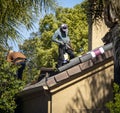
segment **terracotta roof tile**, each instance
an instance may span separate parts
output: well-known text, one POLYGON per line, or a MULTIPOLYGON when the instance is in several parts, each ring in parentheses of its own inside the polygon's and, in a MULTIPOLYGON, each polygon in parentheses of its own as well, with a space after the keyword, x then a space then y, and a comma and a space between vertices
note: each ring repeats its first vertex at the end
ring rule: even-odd
POLYGON ((65 71, 56 75, 55 76, 56 81, 59 82, 62 80, 67 79, 69 77, 67 71, 65 71))
POLYGON ((97 56, 93 59, 92 60, 94 64, 96 64, 103 61, 104 60, 104 56, 102 54, 98 56, 97 56))
POLYGON ((48 78, 46 84, 47 82, 48 87, 51 87, 57 84, 57 83, 54 76, 48 78))
POLYGON ((106 58, 108 58, 112 56, 113 56, 113 54, 112 50, 109 50, 104 53, 104 54, 106 58))
MULTIPOLYGON (((69 63, 64 66, 63 66, 59 69, 59 73, 51 76, 52 77, 50 77, 46 79, 48 81, 45 81, 42 83, 41 84, 42 87, 45 83, 49 88, 54 86, 58 84, 64 80, 65 80, 71 77, 72 76, 77 75, 75 74, 81 73, 87 69, 88 69, 93 67, 93 69, 95 65, 100 66, 107 61, 108 63, 111 59, 112 61, 113 56, 112 58, 113 54, 112 52, 111 43, 110 45, 104 46, 105 52, 101 54, 97 55, 99 56, 93 57, 92 54, 90 52, 85 55, 84 55, 81 57, 77 57, 74 59, 69 62, 71 63, 69 63), (82 61, 84 62, 81 62, 82 61)), ((40 86, 40 83, 39 84, 40 86)))
POLYGON ((82 71, 88 68, 93 66, 93 64, 92 60, 88 60, 90 61, 87 61, 83 63, 79 64, 81 68, 82 71))
POLYGON ((78 65, 76 66, 74 66, 74 67, 67 70, 67 71, 70 77, 71 76, 77 74, 81 72, 80 66, 78 65))

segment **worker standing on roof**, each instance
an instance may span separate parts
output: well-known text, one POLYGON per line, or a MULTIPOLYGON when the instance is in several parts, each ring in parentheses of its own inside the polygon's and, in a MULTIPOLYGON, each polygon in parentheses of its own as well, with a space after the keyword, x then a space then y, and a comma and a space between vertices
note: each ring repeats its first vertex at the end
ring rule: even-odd
POLYGON ((11 62, 16 65, 20 66, 20 68, 18 68, 17 73, 17 78, 21 80, 22 80, 22 77, 23 71, 25 68, 26 64, 26 60, 27 60, 25 55, 20 52, 15 52, 12 50, 11 49, 8 53, 7 57, 7 61, 10 62, 11 62))
POLYGON ((70 39, 68 35, 68 28, 67 24, 61 24, 60 28, 57 29, 54 34, 52 38, 52 40, 58 44, 59 46, 59 51, 58 49, 59 53, 57 68, 61 67, 63 64, 64 58, 64 54, 67 53, 68 53, 68 54, 70 57, 70 59, 74 58, 75 56, 73 52, 73 48, 72 50, 70 43, 70 39))

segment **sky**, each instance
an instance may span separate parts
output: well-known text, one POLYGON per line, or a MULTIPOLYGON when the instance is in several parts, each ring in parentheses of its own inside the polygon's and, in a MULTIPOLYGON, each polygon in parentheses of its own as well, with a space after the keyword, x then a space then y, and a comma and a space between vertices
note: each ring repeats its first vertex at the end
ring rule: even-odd
MULTIPOLYGON (((59 6, 61 6, 65 8, 72 8, 76 5, 79 4, 85 0, 57 0, 59 6)), ((37 32, 38 30, 38 26, 39 20, 38 23, 35 23, 35 26, 33 30, 29 31, 27 31, 27 30, 22 28, 21 31, 21 32, 25 39, 27 39, 30 35, 31 32, 37 32)), ((19 49, 17 45, 17 44, 10 42, 9 43, 13 48, 14 51, 19 51, 19 49)))
POLYGON ((80 4, 83 0, 58 0, 58 4, 63 7, 70 8, 74 7, 76 4, 80 4))

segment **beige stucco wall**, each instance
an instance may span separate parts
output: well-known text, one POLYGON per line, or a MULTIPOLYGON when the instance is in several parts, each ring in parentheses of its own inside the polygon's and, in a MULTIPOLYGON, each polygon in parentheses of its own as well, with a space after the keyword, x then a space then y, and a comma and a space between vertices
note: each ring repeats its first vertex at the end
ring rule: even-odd
POLYGON ((53 93, 52 98, 52 104, 51 102, 52 109, 50 113, 88 113, 86 110, 87 108, 90 112, 89 113, 94 113, 92 112, 99 113, 107 113, 103 109, 104 105, 112 96, 112 87, 111 82, 113 79, 113 63, 112 61, 107 64, 85 75, 66 83, 67 84, 62 85, 59 87, 50 91, 53 93), (103 111, 104 112, 100 111, 101 110, 103 110, 103 111), (102 69, 102 73, 101 71, 102 69), (92 111, 93 110, 95 111, 92 111))
POLYGON ((98 47, 103 45, 104 44, 101 39, 104 37, 104 36, 108 31, 109 30, 105 24, 104 21, 100 21, 98 22, 94 22, 92 26, 92 34, 91 39, 92 37, 92 42, 91 47, 92 45, 92 50, 98 47))
POLYGON ((19 108, 20 111, 15 113, 88 113, 89 110, 89 113, 109 113, 107 110, 106 112, 104 108, 105 103, 109 101, 112 97, 112 82, 110 81, 113 81, 113 61, 109 61, 111 62, 107 63, 101 67, 98 68, 94 66, 91 70, 92 70, 85 74, 86 73, 79 75, 74 75, 66 81, 59 84, 59 86, 53 87, 54 88, 48 90, 42 89, 39 88, 41 87, 37 87, 34 91, 32 90, 30 91, 31 93, 28 92, 21 95, 22 97, 22 102, 20 107, 19 108))

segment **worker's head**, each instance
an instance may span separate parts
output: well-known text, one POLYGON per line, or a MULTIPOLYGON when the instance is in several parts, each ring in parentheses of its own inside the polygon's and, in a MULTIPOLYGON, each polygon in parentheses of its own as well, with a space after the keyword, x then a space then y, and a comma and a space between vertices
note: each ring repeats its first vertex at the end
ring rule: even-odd
POLYGON ((6 57, 10 55, 10 54, 14 52, 13 50, 9 50, 6 55, 6 57))
POLYGON ((13 50, 9 50, 8 54, 9 52, 9 54, 15 52, 13 50))
POLYGON ((61 24, 60 28, 63 32, 67 32, 68 31, 68 27, 67 24, 61 24))

